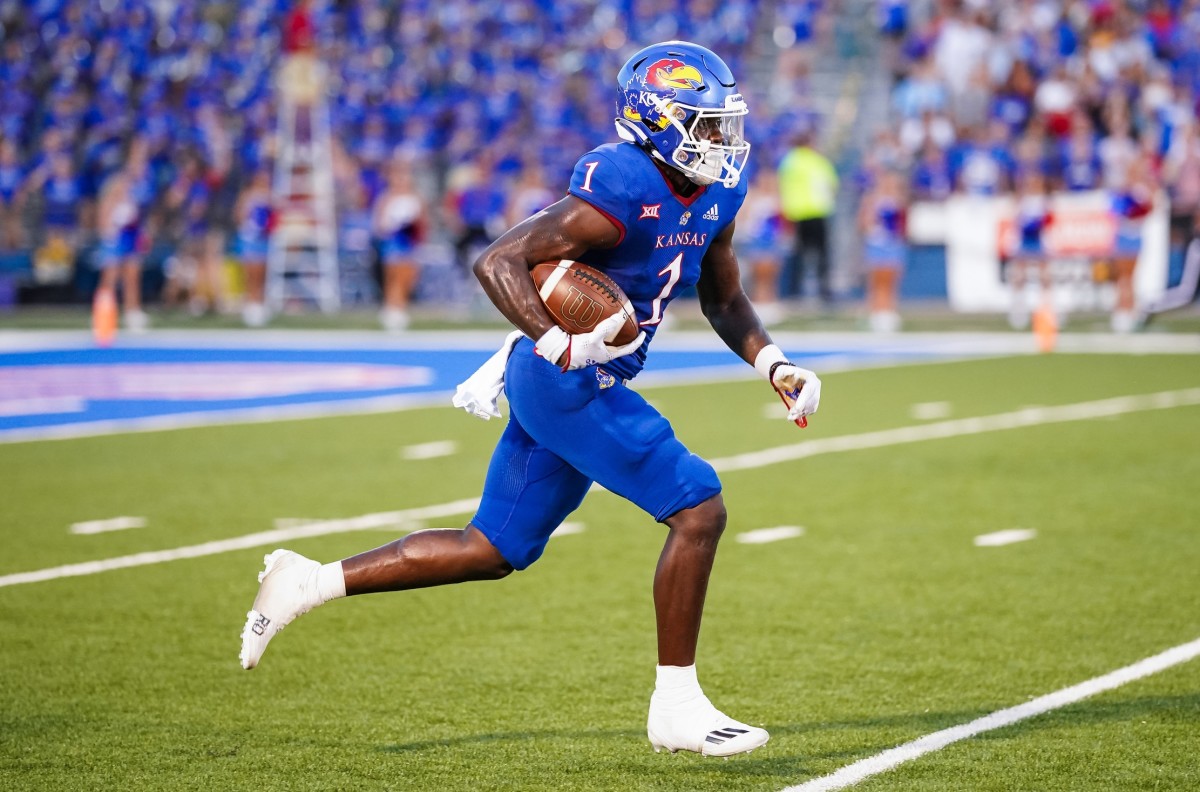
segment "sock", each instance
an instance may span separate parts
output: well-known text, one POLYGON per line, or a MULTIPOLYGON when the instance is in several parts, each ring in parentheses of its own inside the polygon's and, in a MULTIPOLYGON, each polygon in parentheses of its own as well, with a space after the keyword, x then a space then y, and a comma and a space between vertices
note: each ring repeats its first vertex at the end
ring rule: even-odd
POLYGON ((316 588, 320 598, 319 603, 324 603, 334 599, 346 596, 345 581, 341 561, 323 564, 316 572, 316 588))
POLYGON ((665 706, 674 708, 707 701, 698 683, 695 664, 686 667, 657 665, 656 685, 654 697, 665 706))

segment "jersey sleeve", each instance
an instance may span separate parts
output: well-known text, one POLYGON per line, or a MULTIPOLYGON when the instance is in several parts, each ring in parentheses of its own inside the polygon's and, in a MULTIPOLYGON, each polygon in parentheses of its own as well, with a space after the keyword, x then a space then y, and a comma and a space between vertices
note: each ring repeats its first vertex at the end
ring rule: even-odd
POLYGON ((621 240, 624 240, 632 204, 622 171, 613 160, 601 152, 593 151, 581 158, 575 165, 568 192, 590 204, 613 223, 620 233, 621 240))

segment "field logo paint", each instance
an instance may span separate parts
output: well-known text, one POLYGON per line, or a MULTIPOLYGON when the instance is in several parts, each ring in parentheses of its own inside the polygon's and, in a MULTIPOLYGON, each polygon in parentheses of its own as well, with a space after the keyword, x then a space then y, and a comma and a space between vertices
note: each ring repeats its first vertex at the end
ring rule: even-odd
POLYGON ((427 385, 433 381, 433 371, 422 367, 388 366, 357 363, 339 364, 260 362, 256 363, 199 363, 45 365, 5 367, 0 382, 0 415, 6 411, 6 405, 23 405, 32 400, 121 400, 209 401, 262 398, 321 392, 377 390, 427 385))

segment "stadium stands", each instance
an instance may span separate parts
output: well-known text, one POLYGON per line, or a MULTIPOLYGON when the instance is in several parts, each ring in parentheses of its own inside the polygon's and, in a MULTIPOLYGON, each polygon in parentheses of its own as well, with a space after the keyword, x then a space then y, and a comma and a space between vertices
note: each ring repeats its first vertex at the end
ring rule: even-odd
MULTIPOLYGON (((142 199, 160 258, 170 257, 186 233, 181 202, 170 197, 189 159, 203 161, 205 192, 183 190, 205 206, 187 211, 230 241, 236 224, 233 210, 240 187, 272 160, 277 102, 272 81, 290 30, 291 0, 201 3, 194 0, 41 0, 0 6, 0 220, 0 250, 35 251, 39 261, 56 252, 45 250, 56 196, 77 193, 73 211, 57 219, 67 245, 85 251, 95 239, 95 205, 105 179, 121 165, 132 139, 144 138, 151 152, 150 189, 142 199), (46 179, 54 162, 62 163, 57 181, 46 179)), ((330 70, 329 94, 340 176, 362 182, 371 201, 381 189, 387 161, 399 151, 424 167, 419 180, 429 194, 427 204, 454 213, 464 175, 482 162, 493 170, 505 199, 533 158, 528 141, 537 140, 536 162, 547 185, 562 185, 579 153, 611 138, 612 78, 629 51, 647 40, 693 38, 721 52, 740 74, 750 60, 775 54, 757 52, 760 4, 746 0, 678 2, 671 0, 472 2, 465 0, 369 0, 310 4, 314 50, 330 70)), ((819 2, 780 3, 776 13, 802 41, 810 37, 819 2)), ((38 280, 52 282, 65 270, 37 267, 38 280)), ((434 229, 453 229, 455 217, 433 218, 434 229)))

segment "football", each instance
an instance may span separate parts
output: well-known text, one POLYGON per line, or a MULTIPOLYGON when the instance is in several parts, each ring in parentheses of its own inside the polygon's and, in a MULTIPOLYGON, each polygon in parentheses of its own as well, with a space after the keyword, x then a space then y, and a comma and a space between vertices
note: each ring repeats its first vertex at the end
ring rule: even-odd
POLYGON ((569 260, 536 264, 531 273, 536 287, 550 314, 561 328, 572 334, 586 333, 594 329, 599 322, 617 313, 623 313, 626 320, 610 343, 619 345, 630 342, 637 336, 639 329, 633 307, 621 288, 605 274, 585 264, 569 260))

